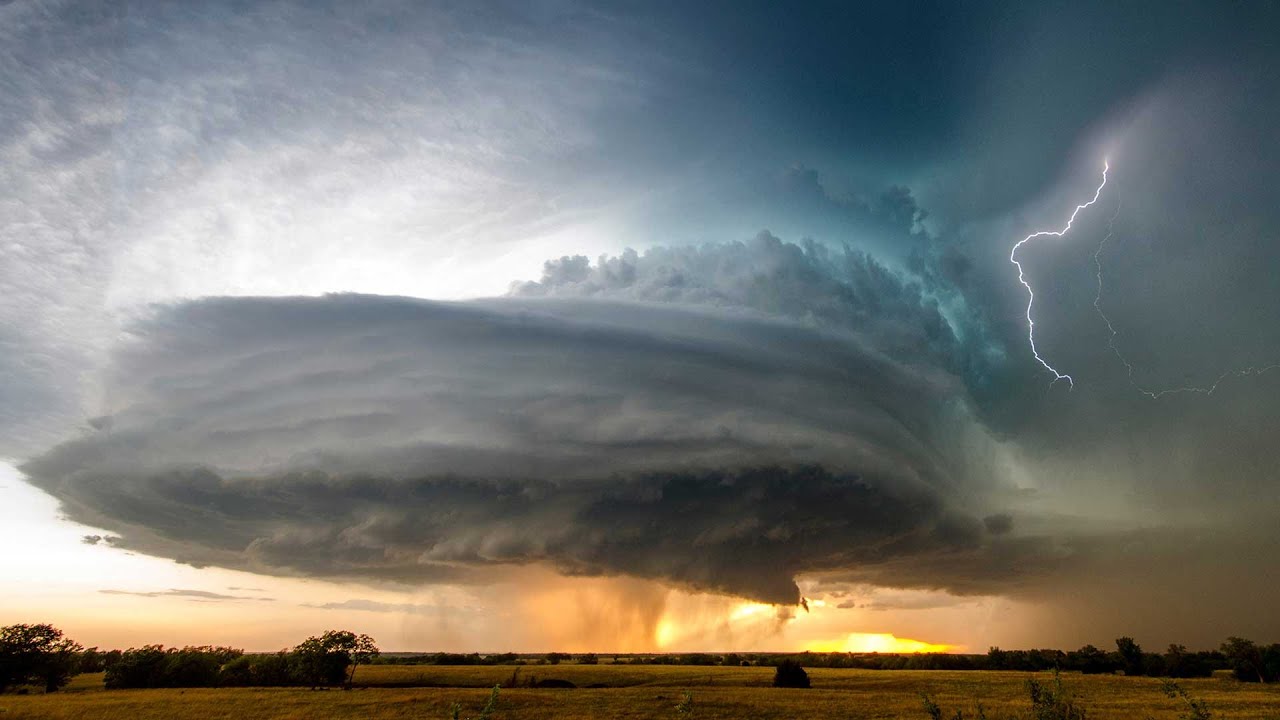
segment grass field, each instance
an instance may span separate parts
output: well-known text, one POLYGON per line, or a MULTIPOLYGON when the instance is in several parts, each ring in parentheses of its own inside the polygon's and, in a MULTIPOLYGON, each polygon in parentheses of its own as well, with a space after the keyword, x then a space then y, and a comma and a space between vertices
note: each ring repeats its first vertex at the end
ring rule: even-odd
MULTIPOLYGON (((494 720, 511 718, 580 720, 603 718, 810 719, 865 718, 869 720, 926 719, 919 694, 931 694, 950 716, 958 708, 969 717, 980 699, 990 720, 1030 717, 1024 683, 1031 674, 1012 672, 809 670, 813 688, 806 691, 770 688, 773 669, 750 667, 617 666, 599 665, 522 666, 520 676, 570 680, 580 689, 503 689, 494 720), (687 690, 693 697, 692 715, 680 715, 674 710, 687 690)), ((49 695, 0 695, 0 718, 115 718, 145 720, 168 718, 231 719, 378 718, 448 718, 454 702, 463 704, 462 717, 477 715, 494 684, 507 681, 515 667, 372 666, 358 669, 355 691, 256 688, 103 691, 100 674, 80 676, 62 692, 49 695)), ((1089 720, 1176 720, 1187 708, 1165 696, 1157 679, 1116 676, 1063 675, 1063 683, 1087 707, 1089 720)), ((1225 678, 1180 681, 1190 694, 1206 702, 1215 719, 1280 720, 1280 687, 1244 684, 1225 678)))

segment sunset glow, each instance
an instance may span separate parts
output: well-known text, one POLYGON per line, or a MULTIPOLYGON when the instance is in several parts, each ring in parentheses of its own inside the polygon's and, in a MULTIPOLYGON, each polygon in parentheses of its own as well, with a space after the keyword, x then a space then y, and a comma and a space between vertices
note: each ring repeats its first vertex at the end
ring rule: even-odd
POLYGON ((805 649, 814 652, 894 653, 935 653, 956 652, 962 649, 956 646, 945 644, 934 644, 912 639, 899 638, 889 633, 850 633, 845 639, 826 642, 818 642, 807 645, 805 649))

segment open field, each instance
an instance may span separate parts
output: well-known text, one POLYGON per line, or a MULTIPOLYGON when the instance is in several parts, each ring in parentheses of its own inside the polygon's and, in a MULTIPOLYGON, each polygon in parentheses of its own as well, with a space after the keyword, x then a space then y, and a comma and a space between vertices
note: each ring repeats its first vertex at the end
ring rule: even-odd
MULTIPOLYGON (((579 689, 503 689, 494 720, 512 718, 576 720, 590 718, 677 718, 675 707, 687 690, 694 696, 692 717, 723 720, 754 718, 847 718, 927 720, 921 708, 920 693, 930 693, 944 708, 948 718, 957 707, 970 715, 979 699, 992 720, 1030 717, 1024 682, 1033 674, 1016 672, 882 671, 842 669, 810 669, 813 688, 808 691, 770 688, 773 668, 751 667, 617 666, 609 665, 524 666, 520 677, 565 679, 580 685, 579 689)), ((494 684, 508 680, 515 666, 460 667, 387 665, 359 668, 355 691, 251 688, 101 691, 101 674, 80 676, 65 691, 49 695, 0 695, 0 718, 125 718, 132 720, 171 718, 230 719, 375 718, 448 718, 453 702, 463 703, 462 717, 477 715, 494 684)), ((1164 696, 1158 679, 1095 675, 1063 675, 1064 684, 1088 709, 1088 720, 1176 720, 1186 707, 1164 696)), ((1206 702, 1216 719, 1280 720, 1280 686, 1245 685, 1223 677, 1180 681, 1190 694, 1206 702)), ((1050 682, 1047 672, 1034 675, 1050 682)))

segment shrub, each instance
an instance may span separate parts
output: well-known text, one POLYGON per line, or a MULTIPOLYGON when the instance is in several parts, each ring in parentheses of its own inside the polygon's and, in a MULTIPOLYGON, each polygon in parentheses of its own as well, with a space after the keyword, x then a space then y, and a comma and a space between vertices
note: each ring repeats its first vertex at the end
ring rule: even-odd
POLYGON ((1052 685, 1046 685, 1033 678, 1027 680, 1026 686, 1032 705, 1032 717, 1036 720, 1086 720, 1086 712, 1084 708, 1076 704, 1074 696, 1067 693, 1063 687, 1059 671, 1054 670, 1052 685))
POLYGON ((807 673, 799 663, 790 659, 784 659, 777 665, 773 682, 773 687, 796 688, 810 688, 811 684, 807 673))
POLYGON ((674 706, 676 714, 680 716, 691 716, 693 713, 693 708, 694 704, 692 691, 685 691, 680 702, 674 706))
POLYGON ((1181 720, 1211 720, 1212 715, 1203 701, 1188 694, 1186 690, 1173 681, 1166 680, 1162 682, 1162 689, 1168 697, 1183 700, 1188 710, 1180 715, 1181 720))

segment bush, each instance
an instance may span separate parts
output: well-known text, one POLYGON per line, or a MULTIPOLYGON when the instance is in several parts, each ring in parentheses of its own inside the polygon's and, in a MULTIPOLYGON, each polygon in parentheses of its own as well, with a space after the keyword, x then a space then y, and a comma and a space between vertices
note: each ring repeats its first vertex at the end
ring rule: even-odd
POLYGON ((1205 702, 1192 696, 1174 681, 1164 680, 1162 684, 1162 689, 1168 697, 1183 700, 1188 710, 1178 716, 1183 720, 1211 720, 1212 715, 1205 702))
POLYGON ((773 687, 796 688, 811 688, 810 680, 806 672, 798 662, 788 659, 784 659, 777 665, 773 682, 773 687))
POLYGON ((1059 672, 1054 670, 1052 685, 1046 685, 1033 678, 1027 680, 1026 687, 1032 704, 1032 717, 1036 720, 1086 720, 1086 710, 1075 702, 1075 698, 1064 690, 1059 672))

